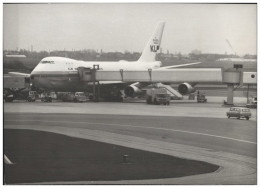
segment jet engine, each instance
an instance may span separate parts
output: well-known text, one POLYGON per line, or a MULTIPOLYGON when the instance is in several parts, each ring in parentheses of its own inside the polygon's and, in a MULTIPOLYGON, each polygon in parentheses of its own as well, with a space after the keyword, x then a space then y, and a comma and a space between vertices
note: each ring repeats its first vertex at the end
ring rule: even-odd
POLYGON ((132 84, 126 87, 124 91, 125 95, 128 97, 134 97, 139 95, 143 92, 142 91, 141 89, 146 86, 149 84, 147 84, 138 82, 133 84, 132 84))
POLYGON ((196 91, 195 87, 194 89, 195 84, 190 84, 185 82, 185 83, 180 84, 178 87, 179 94, 180 93, 183 95, 192 93, 196 91))

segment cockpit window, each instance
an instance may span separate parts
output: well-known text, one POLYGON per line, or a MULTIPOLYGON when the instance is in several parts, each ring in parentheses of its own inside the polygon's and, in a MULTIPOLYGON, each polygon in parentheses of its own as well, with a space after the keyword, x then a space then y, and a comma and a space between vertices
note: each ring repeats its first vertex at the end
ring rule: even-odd
POLYGON ((54 61, 42 61, 39 63, 44 64, 54 64, 54 61))

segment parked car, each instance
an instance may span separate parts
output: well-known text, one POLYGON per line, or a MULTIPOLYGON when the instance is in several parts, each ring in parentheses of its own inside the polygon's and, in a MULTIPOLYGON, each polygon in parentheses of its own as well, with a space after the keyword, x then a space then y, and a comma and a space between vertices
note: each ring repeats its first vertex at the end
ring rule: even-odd
POLYGON ((236 117, 238 119, 242 118, 246 118, 248 121, 250 117, 251 119, 251 112, 249 108, 241 107, 231 107, 229 111, 227 112, 227 116, 228 118, 232 117, 236 117))

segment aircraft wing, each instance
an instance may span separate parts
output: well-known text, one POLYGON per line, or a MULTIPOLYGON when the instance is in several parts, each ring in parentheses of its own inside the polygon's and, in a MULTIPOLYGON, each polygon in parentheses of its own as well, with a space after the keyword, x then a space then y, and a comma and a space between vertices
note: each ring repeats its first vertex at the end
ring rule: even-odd
POLYGON ((108 85, 111 84, 109 85, 118 84, 122 84, 125 82, 119 81, 100 81, 99 84, 104 85, 108 85))
POLYGON ((180 67, 188 66, 203 63, 201 62, 195 62, 193 63, 183 64, 168 66, 158 68, 159 70, 170 69, 180 67))
POLYGON ((11 76, 25 77, 30 77, 30 74, 23 73, 15 72, 9 72, 7 73, 11 76))

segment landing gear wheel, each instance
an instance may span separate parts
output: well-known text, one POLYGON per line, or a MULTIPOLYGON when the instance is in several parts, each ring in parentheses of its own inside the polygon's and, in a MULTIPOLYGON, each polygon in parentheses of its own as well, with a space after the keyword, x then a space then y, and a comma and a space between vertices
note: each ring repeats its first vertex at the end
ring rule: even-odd
POLYGON ((151 96, 150 98, 149 96, 146 100, 147 105, 148 104, 151 104, 152 102, 151 96))

